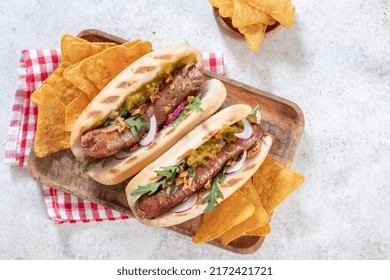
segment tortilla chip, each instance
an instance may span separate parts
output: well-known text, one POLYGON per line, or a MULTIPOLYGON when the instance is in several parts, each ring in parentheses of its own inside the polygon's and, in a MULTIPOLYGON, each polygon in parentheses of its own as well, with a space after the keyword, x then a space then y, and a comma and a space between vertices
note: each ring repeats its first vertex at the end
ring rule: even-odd
POLYGON ((90 102, 90 101, 85 93, 81 93, 78 97, 73 100, 65 109, 65 130, 71 132, 75 123, 80 115, 90 102))
POLYGON ((258 51, 260 48, 261 43, 264 37, 267 26, 268 25, 266 25, 262 23, 255 23, 257 24, 253 24, 241 27, 239 30, 244 36, 249 48, 253 51, 258 51))
POLYGON ((263 236, 263 237, 267 236, 271 233, 271 229, 270 224, 266 224, 266 225, 260 227, 254 230, 246 232, 245 235, 252 236, 263 236))
POLYGON ((288 28, 292 27, 294 23, 295 19, 295 7, 290 0, 243 0, 248 4, 265 13, 268 14, 282 25, 288 28))
POLYGON ((110 47, 112 47, 116 45, 115 43, 92 43, 88 42, 86 43, 75 42, 75 43, 70 43, 67 49, 68 56, 70 64, 75 64, 83 60, 88 57, 98 53, 110 47))
POLYGON ((232 0, 225 0, 227 1, 223 1, 221 5, 219 7, 219 14, 223 17, 233 17, 234 11, 234 1, 232 0))
POLYGON ((75 43, 88 43, 88 41, 78 37, 73 36, 69 34, 64 34, 61 38, 60 44, 61 52, 61 58, 62 62, 70 62, 70 60, 68 52, 68 48, 70 44, 75 43))
POLYGON ((70 82, 63 78, 63 73, 70 64, 67 62, 63 62, 43 83, 40 88, 35 91, 31 96, 33 102, 39 105, 41 98, 41 94, 43 85, 51 85, 47 90, 51 90, 54 95, 56 95, 59 100, 66 106, 76 98, 82 92, 77 88, 70 82))
POLYGON ((38 105, 40 101, 41 89, 43 84, 42 83, 41 87, 36 90, 31 94, 30 98, 32 102, 38 105))
POLYGON ((246 3, 244 0, 234 0, 234 13, 232 18, 232 22, 233 26, 237 28, 257 23, 261 23, 269 25, 272 25, 276 23, 276 20, 271 17, 270 15, 263 12, 246 3))
POLYGON ((84 76, 84 73, 86 73, 90 67, 88 64, 82 63, 86 60, 84 60, 79 63, 74 65, 77 67, 70 67, 64 72, 64 76, 67 81, 71 83, 77 88, 84 93, 87 94, 88 98, 92 100, 100 91, 91 80, 84 76))
POLYGON ((265 225, 269 222, 268 214, 263 207, 257 192, 252 183, 250 179, 238 190, 239 194, 249 201, 255 206, 255 210, 253 214, 247 219, 228 230, 220 236, 222 244, 228 244, 233 240, 247 233, 246 232, 255 230, 265 225))
POLYGON ((45 83, 50 85, 53 91, 53 92, 62 103, 66 106, 69 104, 83 92, 81 91, 63 77, 63 74, 70 65, 70 62, 64 62, 46 79, 45 83))
POLYGON ((219 9, 219 14, 223 17, 232 17, 234 12, 234 0, 209 0, 209 3, 213 6, 219 9))
POLYGON ((70 133, 65 131, 65 117, 64 113, 65 109, 64 105, 52 92, 51 86, 46 84, 41 87, 41 100, 39 107, 37 122, 37 128, 34 145, 35 154, 39 157, 43 157, 47 155, 69 147, 70 133))
POLYGON ((262 203, 264 207, 268 214, 270 213, 287 198, 287 196, 300 186, 304 181, 304 177, 288 168, 287 168, 276 162, 275 162, 268 158, 267 157, 261 166, 258 171, 256 171, 252 178, 254 187, 255 187, 262 203))
MULTIPOLYGON (((60 101, 66 105, 73 101, 82 92, 71 83, 63 78, 63 73, 67 67, 80 60, 84 59, 86 55, 93 55, 111 46, 116 45, 113 43, 92 43, 80 38, 68 34, 64 34, 61 39, 61 44, 62 62, 60 66, 53 71, 53 73, 41 84, 50 84, 60 101)), ((31 94, 31 100, 35 103, 39 105, 41 89, 39 88, 31 94)))
POLYGON ((78 88, 87 94, 88 98, 91 100, 117 75, 133 62, 142 56, 151 51, 151 43, 147 41, 143 42, 138 40, 136 43, 132 42, 108 48, 97 54, 87 58, 80 62, 68 68, 64 73, 65 78, 78 88))
POLYGON ((213 240, 218 237, 225 232, 236 225, 242 222, 251 216, 255 210, 255 206, 242 196, 239 192, 235 192, 229 197, 217 206, 214 212, 208 213, 203 214, 203 218, 202 223, 192 240, 196 244, 213 240))

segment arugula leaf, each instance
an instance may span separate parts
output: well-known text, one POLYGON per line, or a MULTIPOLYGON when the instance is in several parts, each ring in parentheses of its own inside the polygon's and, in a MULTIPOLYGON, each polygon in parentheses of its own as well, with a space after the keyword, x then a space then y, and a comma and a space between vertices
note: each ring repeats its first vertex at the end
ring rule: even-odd
POLYGON ((93 164, 96 162, 100 161, 102 159, 100 158, 91 158, 93 159, 89 159, 85 164, 82 169, 82 173, 84 174, 91 166, 93 164))
POLYGON ((200 107, 201 103, 200 96, 201 98, 201 94, 198 94, 193 101, 188 104, 189 107, 191 111, 198 112, 204 112, 204 110, 200 107))
POLYGON ((200 107, 201 103, 201 93, 199 93, 192 101, 185 105, 190 109, 183 109, 172 123, 172 126, 175 127, 179 124, 190 111, 193 111, 198 113, 200 112, 204 112, 204 110, 200 107))
POLYGON ((168 171, 161 170, 160 170, 153 171, 159 175, 166 177, 169 177, 171 173, 168 171))
POLYGON ((184 117, 188 112, 188 110, 183 109, 172 123, 173 128, 174 127, 177 127, 178 124, 181 123, 184 118, 184 117))
MULTIPOLYGON (((104 123, 103 126, 116 125, 117 125, 117 121, 116 119, 112 119, 108 118, 104 123)), ((121 108, 119 112, 118 111, 118 116, 123 117, 127 114, 128 111, 124 108, 121 108)))
POLYGON ((185 161, 183 160, 178 163, 178 164, 173 166, 163 167, 159 168, 162 169, 153 171, 157 174, 162 176, 162 179, 156 182, 150 183, 144 186, 138 186, 138 188, 133 190, 130 195, 142 195, 147 193, 152 194, 156 192, 159 188, 165 186, 163 185, 167 185, 166 190, 167 194, 170 193, 172 185, 174 187, 173 191, 175 192, 177 190, 178 186, 174 183, 175 179, 179 172, 180 168, 180 167, 185 165, 185 161), (166 184, 169 180, 173 180, 171 185, 166 184))
POLYGON ((117 125, 117 120, 115 119, 110 119, 108 118, 103 125, 103 126, 116 125, 117 125))
POLYGON ((247 120, 252 123, 256 123, 257 121, 257 114, 259 107, 259 106, 258 104, 255 108, 254 107, 248 116, 247 115, 247 120))
POLYGON ((166 182, 166 180, 164 179, 157 182, 151 183, 150 183, 144 186, 138 186, 138 188, 133 190, 131 193, 131 195, 142 195, 147 193, 152 194, 156 192, 160 186, 163 186, 166 182))
POLYGON ((129 127, 131 134, 138 139, 141 137, 140 132, 141 127, 150 127, 150 126, 149 122, 143 122, 143 116, 140 116, 136 115, 130 117, 125 120, 124 119, 125 124, 129 127))
POLYGON ((259 106, 258 104, 255 108, 254 107, 250 113, 250 115, 252 115, 256 116, 259 108, 259 106))
POLYGON ((123 117, 127 114, 127 110, 124 108, 123 108, 119 111, 118 116, 123 117))
POLYGON ((212 183, 209 194, 206 196, 202 203, 202 204, 206 204, 207 202, 207 206, 204 211, 207 212, 212 212, 215 210, 215 206, 218 204, 217 197, 217 196, 223 199, 224 199, 223 195, 220 189, 219 190, 219 185, 221 184, 224 179, 226 170, 226 165, 217 175, 213 180, 212 183))

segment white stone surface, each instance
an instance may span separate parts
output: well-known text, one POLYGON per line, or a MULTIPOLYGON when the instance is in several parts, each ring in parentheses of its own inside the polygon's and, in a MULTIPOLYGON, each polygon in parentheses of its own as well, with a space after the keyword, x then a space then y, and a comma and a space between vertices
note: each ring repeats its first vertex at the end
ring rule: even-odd
POLYGON ((262 248, 253 255, 239 255, 208 245, 193 245, 189 238, 167 230, 148 228, 133 220, 71 225, 56 225, 48 219, 39 186, 29 176, 27 170, 0 165, 1 182, 0 201, 0 259, 390 259, 390 47, 390 1, 337 0, 321 1, 295 0, 297 13, 295 26, 289 30, 282 28, 264 40, 260 53, 251 53, 243 42, 232 39, 219 31, 207 1, 57 1, 1 0, 0 5, 0 25, 2 37, 0 41, 1 110, 2 116, 0 135, 1 141, 0 154, 3 155, 16 81, 18 60, 22 49, 58 47, 60 36, 64 33, 76 34, 83 29, 96 28, 127 38, 150 39, 156 47, 177 42, 193 44, 203 51, 224 51, 227 76, 293 101, 303 109, 306 121, 305 131, 292 168, 306 176, 306 182, 278 208, 272 220, 273 233, 266 240, 262 248))

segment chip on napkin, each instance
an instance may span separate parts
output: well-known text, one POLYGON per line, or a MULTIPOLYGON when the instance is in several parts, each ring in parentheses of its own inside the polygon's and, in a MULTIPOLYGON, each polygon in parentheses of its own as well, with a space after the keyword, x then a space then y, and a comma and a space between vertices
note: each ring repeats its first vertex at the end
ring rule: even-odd
MULTIPOLYGON (((60 100, 62 102, 67 105, 75 99, 79 95, 81 91, 71 83, 66 81, 63 76, 64 70, 73 64, 78 62, 105 49, 114 45, 113 43, 91 43, 81 38, 75 37, 69 34, 64 34, 62 37, 60 42, 61 56, 62 64, 41 84, 50 84, 54 92, 60 100)), ((32 93, 31 99, 34 103, 39 104, 41 89, 41 87, 32 93)))
POLYGON ((117 75, 133 62, 142 56, 151 51, 151 43, 147 41, 135 40, 124 44, 119 45, 106 49, 95 55, 91 56, 72 66, 66 69, 64 73, 64 77, 75 86, 87 94, 88 98, 91 100, 117 75))
POLYGON ((50 85, 46 84, 42 86, 37 123, 37 128, 34 145, 34 152, 38 157, 42 157, 69 147, 69 143, 70 133, 65 131, 65 106, 56 96, 52 94, 52 90, 50 85))

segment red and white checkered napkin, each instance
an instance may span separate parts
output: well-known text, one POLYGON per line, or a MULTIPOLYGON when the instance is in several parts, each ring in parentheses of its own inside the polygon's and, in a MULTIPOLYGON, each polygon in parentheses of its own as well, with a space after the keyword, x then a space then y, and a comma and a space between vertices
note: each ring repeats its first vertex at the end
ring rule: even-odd
MULTIPOLYGON (((6 144, 5 155, 5 163, 9 165, 27 167, 28 158, 34 139, 36 127, 38 108, 30 99, 31 95, 42 83, 59 65, 61 61, 60 49, 44 49, 42 50, 23 50, 19 64, 17 86, 12 111, 12 115, 6 144)), ((71 223, 96 221, 128 219, 129 216, 102 206, 83 200, 68 194, 43 185, 43 194, 49 217, 56 223, 71 223)), ((219 52, 203 53, 205 68, 219 74, 224 74, 224 67, 223 54, 219 52)))

